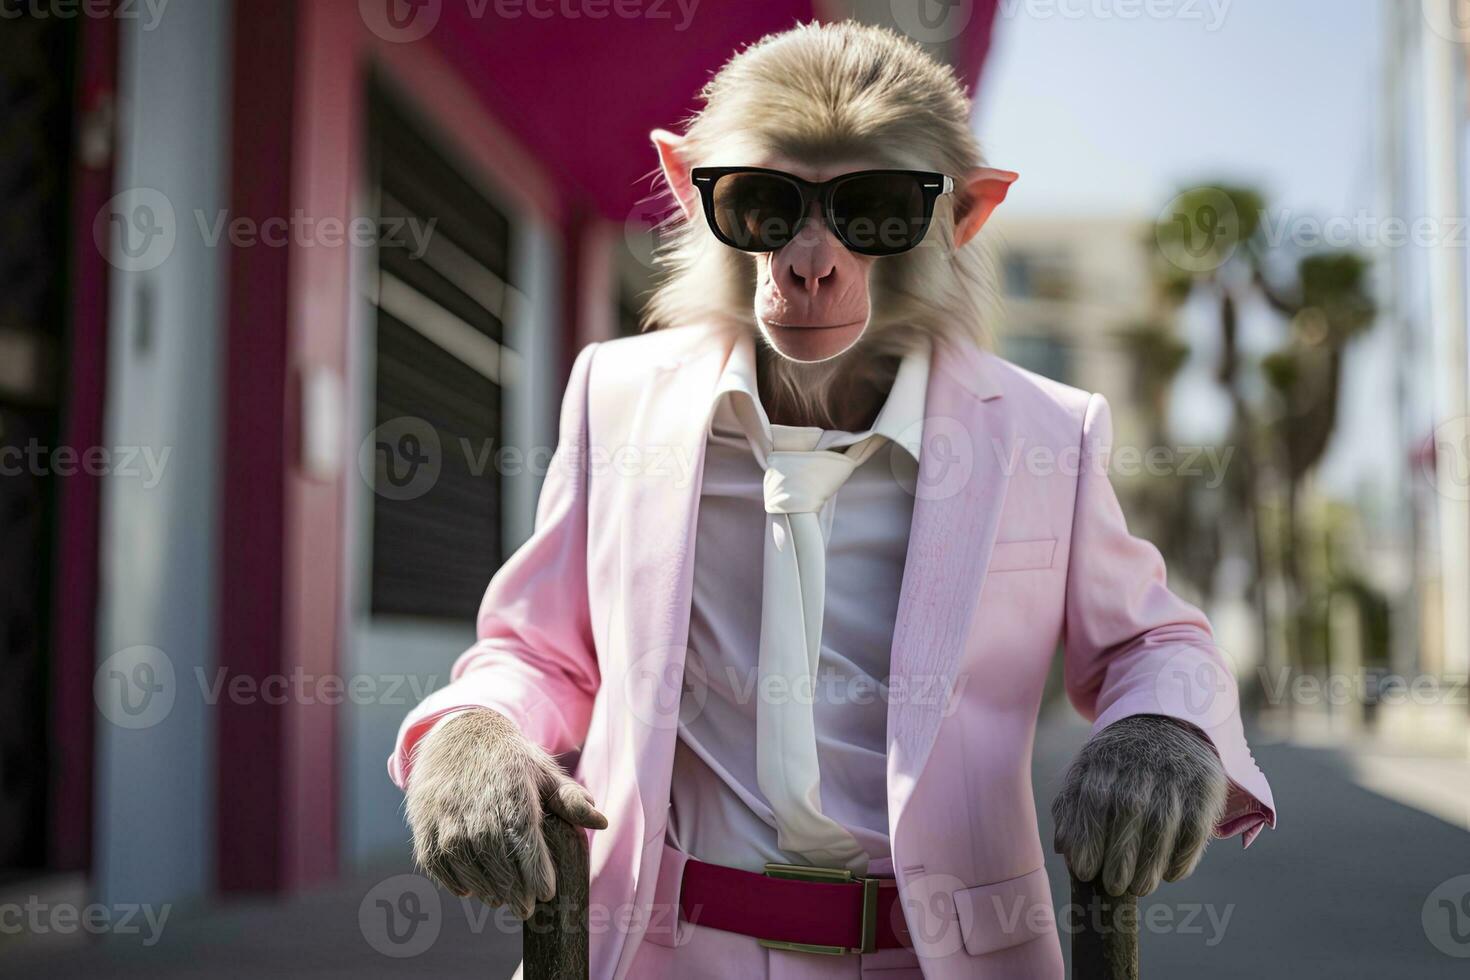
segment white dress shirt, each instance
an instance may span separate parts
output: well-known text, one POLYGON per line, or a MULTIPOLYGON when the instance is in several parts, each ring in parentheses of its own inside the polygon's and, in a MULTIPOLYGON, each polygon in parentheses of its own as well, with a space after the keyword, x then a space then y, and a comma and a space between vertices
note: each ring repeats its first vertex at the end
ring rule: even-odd
POLYGON ((887 684, 892 638, 909 535, 915 480, 930 362, 928 348, 906 355, 872 428, 860 433, 771 425, 759 401, 753 340, 738 342, 721 376, 713 403, 696 531, 689 644, 671 790, 669 843, 699 860, 757 871, 767 862, 807 863, 778 847, 775 819, 757 784, 755 741, 757 703, 762 697, 807 699, 814 707, 823 812, 849 831, 870 858, 889 858, 886 788, 887 684), (886 443, 856 470, 818 514, 827 540, 827 587, 820 662, 813 691, 762 686, 757 670, 762 610, 763 536, 767 518, 757 451, 841 449, 874 435, 886 443))

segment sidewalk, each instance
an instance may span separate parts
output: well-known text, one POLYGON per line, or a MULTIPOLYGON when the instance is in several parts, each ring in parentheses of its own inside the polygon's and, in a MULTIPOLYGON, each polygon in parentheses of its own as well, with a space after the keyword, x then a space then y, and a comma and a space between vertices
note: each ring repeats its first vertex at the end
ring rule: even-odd
POLYGON ((1361 727, 1346 729, 1335 725, 1332 717, 1299 713, 1288 723, 1283 717, 1270 726, 1271 737, 1308 749, 1331 749, 1340 755, 1354 784, 1389 799, 1431 815, 1460 828, 1470 831, 1470 757, 1456 745, 1456 739, 1432 741, 1372 734, 1361 727))

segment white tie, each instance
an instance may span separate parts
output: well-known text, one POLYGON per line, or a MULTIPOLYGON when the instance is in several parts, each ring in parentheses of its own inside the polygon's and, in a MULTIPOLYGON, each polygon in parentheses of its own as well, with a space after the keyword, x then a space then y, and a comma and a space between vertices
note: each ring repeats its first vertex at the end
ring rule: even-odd
POLYGON ((772 451, 767 454, 764 490, 767 519, 764 547, 764 575, 758 667, 761 697, 757 704, 757 782, 773 811, 780 849, 801 855, 814 865, 865 871, 867 857, 851 834, 821 811, 820 778, 812 697, 820 656, 825 593, 826 547, 818 513, 861 463, 879 447, 880 437, 871 437, 846 451, 772 451))

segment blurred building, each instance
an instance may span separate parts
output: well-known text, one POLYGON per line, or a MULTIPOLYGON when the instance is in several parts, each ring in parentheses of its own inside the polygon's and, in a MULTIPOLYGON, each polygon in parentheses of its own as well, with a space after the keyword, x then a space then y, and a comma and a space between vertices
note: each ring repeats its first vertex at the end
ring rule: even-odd
POLYGON ((77 5, 76 15, 7 18, 0 34, 0 106, 6 114, 0 206, 0 415, 3 614, 0 653, 0 871, 8 877, 70 872, 104 902, 186 902, 224 891, 285 891, 331 878, 406 844, 400 797, 383 770, 399 720, 471 641, 477 599, 498 564, 529 532, 569 360, 584 342, 632 329, 647 273, 649 129, 684 119, 702 82, 736 47, 802 19, 853 15, 905 29, 974 80, 988 50, 995 0, 956 4, 920 19, 909 4, 796 0, 635 5, 590 4, 575 17, 536 6, 439 0, 196 0, 168 5, 77 5))
POLYGON ((1425 238, 1378 248, 1381 302, 1394 342, 1385 364, 1394 398, 1397 436, 1383 468, 1397 500, 1405 561, 1394 591, 1394 670, 1404 677, 1440 677, 1460 684, 1458 700, 1442 697, 1386 713, 1385 723, 1405 729, 1408 736, 1469 743, 1463 684, 1470 669, 1470 467, 1470 397, 1466 382, 1470 372, 1470 245, 1465 224, 1470 196, 1470 42, 1461 4, 1453 0, 1430 0, 1406 4, 1385 0, 1382 6, 1383 64, 1378 152, 1380 214, 1410 223, 1427 221, 1425 238))
POLYGON ((992 223, 1004 309, 996 330, 999 351, 1016 363, 1060 382, 1108 395, 1119 440, 1135 444, 1142 438, 1141 406, 1129 397, 1135 390, 1136 361, 1123 335, 1155 314, 1147 243, 1150 226, 1136 217, 1060 216, 1056 217, 1012 216, 1001 210, 992 223))

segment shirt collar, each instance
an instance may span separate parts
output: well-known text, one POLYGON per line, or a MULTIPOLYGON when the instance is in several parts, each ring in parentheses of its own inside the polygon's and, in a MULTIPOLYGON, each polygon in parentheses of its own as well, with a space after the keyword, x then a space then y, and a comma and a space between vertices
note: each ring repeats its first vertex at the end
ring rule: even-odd
MULTIPOLYGON (((908 352, 901 360, 888 396, 875 421, 870 433, 883 436, 903 448, 917 461, 921 448, 931 359, 931 347, 926 338, 919 347, 908 352)), ((867 433, 857 436, 864 438, 867 433)))
MULTIPOLYGON (((817 449, 837 449, 857 443, 873 435, 879 435, 901 446, 917 461, 920 452, 932 350, 927 339, 903 356, 888 395, 872 426, 864 431, 855 433, 833 430, 822 432, 817 449)), ((750 439, 759 457, 772 445, 772 426, 759 398, 754 341, 748 334, 736 340, 715 388, 711 422, 722 416, 750 439)))

